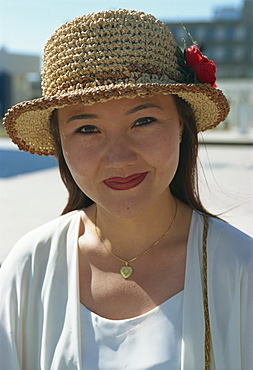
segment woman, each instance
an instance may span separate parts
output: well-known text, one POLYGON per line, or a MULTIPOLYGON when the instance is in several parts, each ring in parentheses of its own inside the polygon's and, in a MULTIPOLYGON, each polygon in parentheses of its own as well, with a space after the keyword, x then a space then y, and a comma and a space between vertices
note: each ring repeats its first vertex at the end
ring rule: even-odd
POLYGON ((15 369, 195 369, 249 369, 253 361, 253 341, 252 240, 246 235, 212 216, 204 209, 199 198, 196 177, 197 133, 213 127, 226 118, 229 108, 225 96, 215 88, 215 66, 194 45, 186 51, 186 60, 166 26, 151 15, 129 10, 113 10, 76 18, 57 29, 45 46, 42 76, 43 98, 18 104, 7 113, 4 122, 7 132, 20 149, 41 155, 56 155, 62 178, 69 192, 69 201, 61 217, 31 232, 18 243, 1 268, 1 338, 0 361, 2 368, 15 369))

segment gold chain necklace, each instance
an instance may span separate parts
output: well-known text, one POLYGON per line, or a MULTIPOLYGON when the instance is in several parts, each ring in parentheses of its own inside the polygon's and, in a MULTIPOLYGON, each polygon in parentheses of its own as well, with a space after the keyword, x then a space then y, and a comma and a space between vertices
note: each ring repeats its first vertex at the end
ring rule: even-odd
POLYGON ((177 202, 175 198, 175 212, 172 220, 169 226, 162 236, 153 244, 146 250, 135 257, 129 260, 125 260, 121 258, 109 250, 101 238, 98 232, 97 227, 97 208, 96 206, 95 215, 95 220, 94 225, 95 223, 95 229, 97 236, 107 252, 114 257, 121 261, 125 263, 125 265, 121 267, 120 272, 121 276, 125 279, 129 278, 133 273, 133 267, 129 266, 129 263, 136 261, 139 258, 145 255, 146 254, 153 248, 167 235, 173 224, 175 220, 177 213, 177 202))

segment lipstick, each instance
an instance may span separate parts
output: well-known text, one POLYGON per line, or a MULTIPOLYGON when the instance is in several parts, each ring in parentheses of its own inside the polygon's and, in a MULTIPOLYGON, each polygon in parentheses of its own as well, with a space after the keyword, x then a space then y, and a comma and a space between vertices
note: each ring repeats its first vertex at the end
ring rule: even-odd
POLYGON ((131 175, 125 178, 119 177, 115 177, 109 178, 103 181, 106 186, 114 190, 128 190, 133 188, 137 186, 143 182, 147 175, 147 172, 143 172, 145 173, 140 173, 131 175))

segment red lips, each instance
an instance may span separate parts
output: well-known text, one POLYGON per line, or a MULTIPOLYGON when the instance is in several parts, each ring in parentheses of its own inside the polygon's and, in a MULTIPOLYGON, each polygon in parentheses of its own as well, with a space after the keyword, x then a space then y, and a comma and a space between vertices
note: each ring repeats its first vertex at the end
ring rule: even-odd
POLYGON ((140 173, 131 175, 125 178, 119 177, 107 178, 109 179, 104 180, 104 184, 110 188, 114 190, 128 190, 137 186, 141 183, 143 182, 147 175, 147 172, 143 172, 145 173, 140 173))

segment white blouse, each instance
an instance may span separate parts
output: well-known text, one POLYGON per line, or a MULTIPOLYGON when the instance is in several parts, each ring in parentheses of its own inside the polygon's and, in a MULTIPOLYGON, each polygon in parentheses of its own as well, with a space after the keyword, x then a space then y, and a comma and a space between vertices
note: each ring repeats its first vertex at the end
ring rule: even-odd
POLYGON ((122 369, 133 370, 162 370, 167 369, 180 370, 181 347, 182 333, 182 321, 183 291, 182 291, 166 301, 159 306, 144 314, 133 318, 122 320, 113 320, 104 318, 88 310, 85 306, 81 305, 81 331, 83 350, 83 369, 90 370, 117 370, 122 369))
MULTIPOLYGON (((88 348, 83 359, 83 350, 94 343, 94 326, 88 335, 81 333, 81 328, 86 329, 88 323, 83 323, 83 314, 81 308, 79 291, 78 256, 77 242, 82 211, 77 211, 65 215, 33 231, 21 239, 11 252, 0 269, 0 369, 31 370, 89 370, 89 365, 82 367, 87 355, 95 353, 88 348), (86 338, 82 344, 82 336, 86 338)), ((253 355, 253 239, 221 221, 210 217, 207 246, 208 295, 212 345, 211 352, 211 370, 252 370, 253 355)), ((204 338, 205 328, 203 300, 203 270, 202 266, 203 250, 203 217, 194 210, 188 240, 186 269, 182 307, 178 317, 182 322, 182 332, 181 349, 176 349, 177 353, 181 352, 181 370, 203 370, 205 366, 204 338)), ((158 320, 148 334, 141 336, 141 346, 134 343, 120 359, 121 363, 117 370, 123 369, 129 358, 135 363, 131 370, 136 370, 136 366, 151 370, 158 369, 174 370, 172 366, 161 364, 169 350, 173 340, 162 337, 161 332, 169 333, 168 327, 174 326, 168 323, 166 331, 158 320), (139 360, 149 362, 158 360, 159 365, 139 363, 139 360), (149 358, 157 354, 157 359, 149 358)), ((175 298, 154 310, 154 315, 164 313, 164 305, 172 303, 175 298)), ((179 343, 180 333, 174 335, 174 343, 179 343)), ((119 352, 113 346, 110 350, 117 356, 119 352)), ((104 354, 99 353, 100 367, 104 354)), ((181 323, 176 324, 169 316, 177 329, 181 323)), ((110 362, 107 368, 113 369, 110 362)), ((92 370, 97 368, 91 364, 92 370)))

